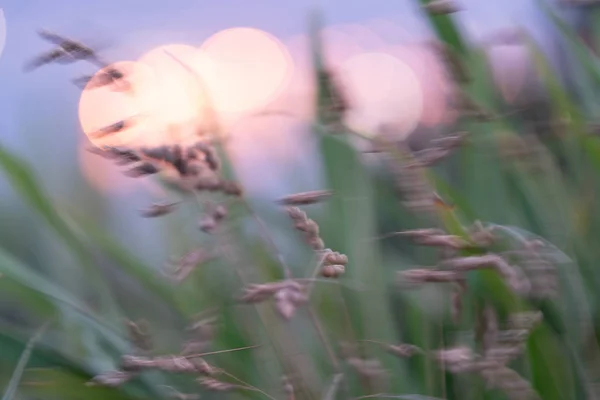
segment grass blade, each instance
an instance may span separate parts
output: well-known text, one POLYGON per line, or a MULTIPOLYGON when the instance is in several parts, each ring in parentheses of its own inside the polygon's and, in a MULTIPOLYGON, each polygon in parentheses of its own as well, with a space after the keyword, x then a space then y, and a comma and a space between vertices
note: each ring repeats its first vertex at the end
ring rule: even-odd
POLYGON ((41 338, 51 322, 47 322, 41 326, 31 339, 29 340, 25 349, 22 354, 10 380, 5 392, 1 400, 12 400, 14 395, 16 392, 24 370, 28 362, 33 349, 35 345, 41 338))

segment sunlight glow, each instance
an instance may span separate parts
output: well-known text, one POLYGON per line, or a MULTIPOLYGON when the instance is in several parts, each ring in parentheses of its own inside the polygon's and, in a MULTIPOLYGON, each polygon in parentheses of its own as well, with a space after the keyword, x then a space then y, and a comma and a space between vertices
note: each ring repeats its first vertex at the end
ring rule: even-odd
MULTIPOLYGON (((149 127, 144 117, 152 111, 154 99, 156 95, 148 82, 153 82, 155 78, 152 70, 145 64, 130 61, 116 62, 110 66, 124 72, 131 87, 128 91, 115 91, 110 85, 96 88, 86 88, 81 95, 79 105, 79 115, 80 123, 84 132, 95 146, 124 146, 139 141, 141 136, 148 131, 149 127), (96 137, 96 132, 110 125, 133 117, 134 124, 115 134, 108 134, 101 137, 96 137)), ((96 75, 101 74, 105 70, 99 70, 96 75)))
POLYGON ((423 106, 423 95, 421 86, 416 75, 408 65, 399 59, 389 54, 383 53, 363 53, 352 58, 342 65, 341 77, 353 107, 349 113, 347 121, 350 126, 365 132, 376 132, 382 124, 392 126, 399 136, 406 136, 416 127, 422 114, 423 106))
POLYGON ((146 83, 149 87, 149 91, 156 96, 152 101, 152 111, 148 118, 155 127, 155 132, 148 132, 142 141, 147 145, 158 145, 172 142, 179 142, 186 141, 190 135, 194 135, 193 124, 199 116, 199 110, 205 105, 196 79, 182 63, 192 68, 198 50, 191 46, 180 44, 172 44, 155 48, 140 57, 138 61, 150 67, 154 74, 155 80, 146 83))
MULTIPOLYGON (((133 87, 130 92, 116 92, 107 87, 83 91, 80 103, 80 119, 84 132, 95 145, 124 145, 151 146, 177 143, 184 144, 197 139, 199 134, 210 133, 210 105, 226 130, 236 129, 236 125, 263 112, 287 112, 304 121, 314 115, 313 104, 315 86, 308 38, 303 34, 287 40, 288 47, 271 35, 255 28, 236 27, 217 32, 197 47, 181 44, 163 45, 148 51, 136 62, 122 62, 114 65, 129 68, 133 87), (136 124, 117 134, 94 138, 95 131, 131 116, 135 117, 136 124)), ((420 45, 393 45, 381 37, 377 30, 367 24, 347 24, 324 28, 323 33, 325 58, 328 66, 338 77, 343 90, 349 98, 350 109, 345 119, 349 125, 366 133, 374 133, 383 125, 391 126, 401 138, 411 133, 418 124, 433 126, 448 122, 447 85, 439 60, 420 45)), ((402 36, 402 29, 390 23, 379 28, 390 37, 402 36)))
POLYGON ((224 114, 242 114, 258 110, 268 105, 285 87, 289 80, 293 69, 292 60, 287 50, 275 37, 259 29, 238 27, 224 30, 215 34, 205 41, 200 48, 202 56, 210 58, 214 64, 211 68, 204 68, 202 72, 210 92, 212 102, 219 113, 224 114))

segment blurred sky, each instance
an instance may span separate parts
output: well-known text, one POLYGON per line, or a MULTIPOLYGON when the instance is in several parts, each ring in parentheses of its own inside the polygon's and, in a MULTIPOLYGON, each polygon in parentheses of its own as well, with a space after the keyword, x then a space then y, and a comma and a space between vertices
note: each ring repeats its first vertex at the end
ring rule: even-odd
MULTIPOLYGON (((229 27, 248 26, 265 30, 282 39, 305 33, 307 11, 316 6, 323 11, 328 25, 347 23, 368 23, 381 18, 393 21, 402 29, 402 36, 390 39, 401 42, 423 38, 427 33, 427 28, 413 0, 381 0, 359 1, 325 0, 321 1, 299 0, 290 1, 268 0, 243 1, 239 0, 208 1, 186 0, 106 0, 102 1, 64 0, 1 0, 0 5, 4 12, 6 23, 6 43, 0 58, 0 136, 4 142, 22 149, 50 134, 47 130, 28 131, 34 114, 41 125, 47 117, 61 117, 54 124, 50 148, 57 151, 69 140, 80 134, 74 105, 78 102, 78 89, 68 82, 79 73, 94 73, 88 65, 51 66, 27 75, 22 72, 22 64, 32 56, 48 48, 48 44, 38 38, 34 31, 42 27, 108 47, 106 53, 112 60, 135 59, 155 46, 171 43, 199 45, 213 33, 229 27), (59 134, 63 140, 53 140, 59 134)), ((456 15, 472 36, 483 36, 499 29, 524 25, 540 40, 547 38, 546 29, 533 0, 497 1, 461 0, 466 10, 456 15)))
MULTIPOLYGON (((67 66, 51 65, 27 74, 21 70, 25 61, 50 47, 35 34, 37 29, 44 28, 94 44, 105 46, 104 54, 112 61, 134 60, 158 45, 180 43, 198 46, 211 35, 223 29, 240 26, 258 28, 273 34, 283 41, 306 32, 308 11, 317 7, 324 13, 326 26, 352 23, 377 25, 379 19, 391 21, 400 29, 385 39, 400 45, 427 38, 428 29, 414 0, 319 0, 224 0, 220 1, 178 0, 105 0, 101 1, 73 0, 0 0, 6 23, 5 47, 0 57, 0 142, 30 160, 53 194, 66 197, 72 188, 77 167, 77 151, 82 135, 77 112, 80 90, 69 81, 81 74, 94 74, 94 68, 81 63, 67 66)), ((481 38, 503 29, 525 26, 549 53, 556 38, 551 35, 548 25, 533 0, 509 0, 501 1, 461 0, 466 10, 456 14, 466 33, 475 38, 481 38)), ((285 176, 272 169, 260 182, 278 193, 289 189, 280 189, 285 176)), ((256 139, 268 153, 268 146, 283 146, 278 142, 256 139)), ((6 202, 8 186, 0 181, 0 201, 6 202)), ((568 15, 573 23, 578 16, 568 15)))

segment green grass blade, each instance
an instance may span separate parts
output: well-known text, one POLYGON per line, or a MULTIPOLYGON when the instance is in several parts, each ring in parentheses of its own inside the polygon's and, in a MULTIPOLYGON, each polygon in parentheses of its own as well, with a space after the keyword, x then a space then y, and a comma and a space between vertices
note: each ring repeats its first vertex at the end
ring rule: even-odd
POLYGON ((45 192, 32 171, 24 160, 13 154, 5 147, 0 145, 0 167, 9 180, 13 187, 20 195, 50 226, 60 237, 86 270, 90 277, 95 277, 97 286, 102 288, 100 293, 105 310, 116 319, 117 310, 107 287, 99 269, 95 266, 89 250, 60 215, 52 201, 45 192))
MULTIPOLYGON (((440 40, 441 40, 451 47, 454 51, 459 53, 462 56, 466 56, 468 52, 468 48, 453 20, 451 15, 445 15, 443 14, 435 15, 425 11, 426 16, 440 40)), ((418 0, 421 5, 424 6, 435 1, 436 0, 418 0)))
POLYGON ((596 87, 600 86, 600 73, 598 59, 584 44, 576 33, 568 26, 566 22, 562 19, 552 10, 551 10, 546 1, 538 0, 538 3, 540 7, 544 12, 559 29, 569 41, 576 56, 578 61, 584 68, 596 87))
POLYGON ((18 363, 13 372, 13 374, 2 398, 2 400, 12 400, 16 392, 24 370, 28 362, 34 346, 41 338, 48 327, 50 322, 47 322, 39 328, 39 329, 34 335, 28 342, 26 347, 21 356, 18 363))
POLYGON ((81 216, 74 217, 74 222, 80 229, 80 237, 86 238, 89 246, 95 246, 99 248, 105 256, 115 262, 124 272, 137 280, 148 292, 158 296, 163 301, 174 309, 186 315, 190 315, 198 310, 190 310, 190 305, 182 300, 176 295, 175 288, 167 282, 166 278, 162 276, 155 270, 146 265, 128 250, 115 240, 97 224, 92 222, 81 216))

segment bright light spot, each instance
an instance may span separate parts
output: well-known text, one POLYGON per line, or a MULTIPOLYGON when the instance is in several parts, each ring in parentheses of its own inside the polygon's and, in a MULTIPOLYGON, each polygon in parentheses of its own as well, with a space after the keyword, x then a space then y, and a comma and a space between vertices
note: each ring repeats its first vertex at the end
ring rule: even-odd
POLYGON ((448 112, 447 95, 450 88, 448 79, 446 78, 445 71, 433 51, 421 45, 407 45, 405 46, 395 46, 388 49, 389 53, 397 57, 407 64, 416 76, 421 86, 422 96, 423 101, 421 117, 419 123, 425 126, 435 126, 447 122, 448 112))
MULTIPOLYGON (((152 111, 154 98, 156 97, 148 83, 153 82, 155 78, 152 70, 144 64, 128 61, 114 63, 110 67, 123 71, 130 86, 130 91, 116 91, 112 85, 94 88, 87 87, 82 93, 79 104, 79 115, 80 123, 84 132, 95 146, 126 146, 140 141, 142 137, 150 128, 147 122, 147 117, 152 111), (98 131, 120 121, 126 120, 133 117, 133 124, 119 132, 104 135, 100 137, 96 135, 98 131)), ((103 73, 103 69, 96 74, 103 73)))
POLYGON ((200 68, 210 92, 210 96, 216 110, 221 114, 230 114, 223 117, 229 118, 264 108, 282 91, 289 81, 293 67, 291 58, 287 50, 276 38, 265 32, 252 28, 231 28, 217 33, 204 42, 201 48, 201 58, 209 57, 214 64, 200 68))
POLYGON ((181 143, 189 140, 191 136, 195 135, 196 122, 200 116, 200 112, 205 102, 199 87, 197 78, 193 73, 197 50, 191 46, 179 44, 174 44, 157 47, 144 55, 137 61, 152 69, 156 80, 147 82, 154 94, 152 111, 148 118, 153 121, 155 132, 150 132, 142 139, 146 145, 158 145, 173 142, 181 143))
POLYGON ((364 53, 350 59, 342 66, 341 77, 346 88, 352 108, 349 113, 347 122, 352 127, 367 133, 375 133, 382 124, 393 127, 395 133, 402 137, 407 136, 417 125, 421 116, 423 108, 423 93, 417 77, 410 67, 394 56, 383 53, 364 53))
POLYGON ((4 14, 3 9, 0 8, 0 55, 2 55, 6 40, 6 22, 4 14))

